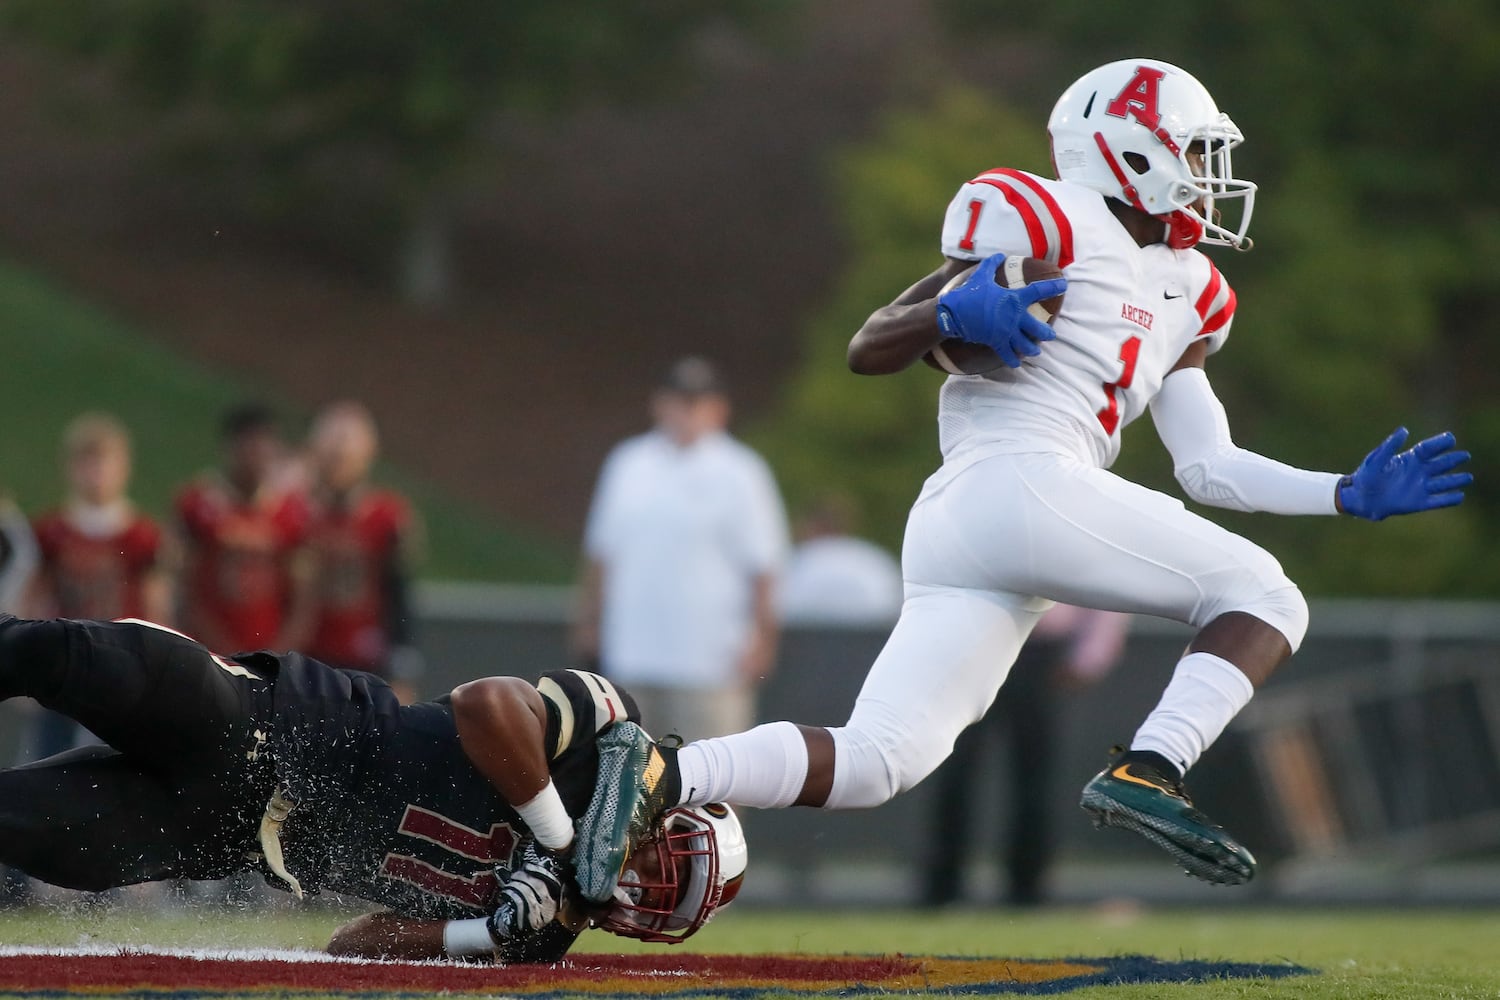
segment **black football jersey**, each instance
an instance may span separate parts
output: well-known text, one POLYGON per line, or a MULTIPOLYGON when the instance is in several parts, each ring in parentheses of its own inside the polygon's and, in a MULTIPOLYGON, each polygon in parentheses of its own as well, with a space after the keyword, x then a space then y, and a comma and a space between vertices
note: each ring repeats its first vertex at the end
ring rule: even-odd
MULTIPOLYGON (((459 919, 490 914, 497 887, 495 865, 507 863, 518 841, 530 833, 515 811, 471 764, 460 746, 449 698, 403 707, 385 683, 372 675, 334 669, 296 654, 276 656, 275 715, 271 746, 281 787, 295 806, 281 829, 286 866, 307 891, 328 890, 367 899, 409 917, 459 919)), ((548 709, 547 743, 553 780, 571 816, 582 816, 591 798, 598 766, 594 736, 614 720, 639 717, 632 700, 595 675, 566 670, 547 675, 539 685, 548 709)))

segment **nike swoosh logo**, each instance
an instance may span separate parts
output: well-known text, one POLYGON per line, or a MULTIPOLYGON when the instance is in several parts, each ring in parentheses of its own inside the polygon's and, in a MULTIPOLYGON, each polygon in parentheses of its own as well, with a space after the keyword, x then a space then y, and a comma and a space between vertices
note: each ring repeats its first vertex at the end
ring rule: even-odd
POLYGON ((1128 771, 1128 765, 1120 765, 1111 772, 1111 776, 1121 780, 1126 781, 1147 787, 1157 791, 1164 791, 1158 785, 1146 779, 1135 776, 1128 771))
POLYGON ((1164 299, 1169 300, 1173 300, 1182 298, 1184 293, 1179 293, 1175 295, 1169 293, 1164 291, 1163 295, 1164 299))

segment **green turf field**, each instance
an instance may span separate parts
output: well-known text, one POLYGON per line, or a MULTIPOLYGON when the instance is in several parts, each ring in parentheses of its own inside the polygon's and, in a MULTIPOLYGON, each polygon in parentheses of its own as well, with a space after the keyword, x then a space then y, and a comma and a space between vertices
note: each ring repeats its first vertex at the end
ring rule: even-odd
MULTIPOLYGON (((159 517, 168 511, 171 494, 182 481, 214 463, 216 419, 226 405, 249 398, 275 399, 273 393, 232 373, 203 367, 151 341, 145 333, 70 295, 67 290, 24 268, 0 261, 0 356, 3 360, 4 391, 0 393, 0 490, 11 492, 28 511, 55 504, 60 497, 59 436, 67 421, 84 410, 107 410, 122 418, 133 431, 136 455, 135 497, 145 510, 159 517)), ((503 525, 400 473, 386 468, 384 478, 411 494, 427 522, 431 554, 423 575, 446 578, 563 582, 571 573, 572 554, 567 545, 503 525)), ((282 404, 294 424, 307 415, 282 404)))
MULTIPOLYGON (((1139 952, 1161 958, 1295 963, 1320 970, 1314 976, 1275 980, 1238 980, 1188 985, 1164 984, 1089 988, 1065 995, 1080 997, 1284 998, 1472 998, 1500 996, 1500 911, 1264 909, 1164 911, 1147 914, 1120 908, 1105 910, 1046 910, 1035 913, 988 911, 906 912, 773 911, 750 909, 725 914, 682 948, 724 952, 891 953, 1029 958, 1106 957, 1139 952)), ((0 916, 0 942, 59 945, 112 943, 210 947, 319 947, 342 915, 328 911, 267 915, 208 910, 155 918, 127 910, 88 915, 27 911, 0 916)), ((592 931, 581 940, 579 951, 659 950, 592 931)))

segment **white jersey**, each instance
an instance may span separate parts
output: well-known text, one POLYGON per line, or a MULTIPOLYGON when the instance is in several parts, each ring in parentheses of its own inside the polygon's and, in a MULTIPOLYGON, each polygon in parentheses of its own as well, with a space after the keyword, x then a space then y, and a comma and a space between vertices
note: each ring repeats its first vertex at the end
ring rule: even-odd
MULTIPOLYGON (((1053 602, 1180 621, 1200 629, 1227 614, 1247 615, 1278 631, 1295 651, 1307 627, 1307 604, 1271 554, 1186 508, 1181 501, 1109 473, 1122 427, 1145 410, 1177 359, 1201 338, 1211 351, 1223 344, 1235 306, 1234 295, 1207 259, 1196 252, 1137 246, 1092 189, 996 169, 963 186, 947 212, 942 249, 950 257, 973 260, 1003 251, 1056 262, 1070 282, 1051 340, 1016 370, 1002 369, 991 377, 950 377, 942 386, 940 419, 944 465, 928 479, 907 520, 902 557, 905 598, 899 620, 867 676, 847 726, 830 729, 837 757, 826 808, 876 806, 920 781, 947 757, 961 731, 984 716, 1033 627, 1053 602)), ((1189 675, 1135 738, 1168 751, 1185 767, 1228 720, 1223 709, 1243 704, 1251 685, 1230 668, 1209 681, 1189 675), (1160 734, 1189 727, 1192 738, 1167 745, 1160 734)), ((785 723, 716 745, 693 783, 704 796, 755 806, 791 804, 806 770, 719 773, 783 744, 800 748, 803 740, 785 723)))
POLYGON ((1174 364, 1194 341, 1204 337, 1213 353, 1226 339, 1235 307, 1235 295, 1213 264, 1197 250, 1173 250, 1162 244, 1139 247, 1095 191, 1070 182, 1049 180, 1017 170, 996 168, 963 185, 947 209, 942 235, 942 252, 951 258, 979 260, 996 253, 1027 255, 1057 264, 1069 281, 1064 303, 1052 325, 1057 337, 1017 369, 1003 368, 982 376, 951 376, 940 391, 940 441, 945 463, 963 465, 988 455, 1057 449, 1106 468, 1118 454, 1120 429, 1144 412, 1174 364))

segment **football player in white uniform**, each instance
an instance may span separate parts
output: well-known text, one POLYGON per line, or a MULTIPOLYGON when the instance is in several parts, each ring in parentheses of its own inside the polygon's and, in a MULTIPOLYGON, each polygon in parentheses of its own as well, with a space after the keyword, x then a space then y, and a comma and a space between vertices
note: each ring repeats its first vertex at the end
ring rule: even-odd
MULTIPOLYGON (((1472 476, 1454 469, 1469 458, 1446 433, 1401 451, 1407 431, 1397 429, 1348 476, 1293 468, 1237 447, 1203 365, 1225 342, 1236 309, 1236 295, 1198 244, 1245 248, 1256 186, 1231 174, 1230 151, 1243 137, 1196 78, 1165 62, 1131 58, 1090 71, 1061 96, 1048 122, 1057 181, 1009 169, 987 171, 962 187, 947 210, 942 235, 943 265, 871 316, 849 345, 849 366, 863 375, 902 371, 950 335, 994 348, 1006 365, 984 376, 950 376, 939 393, 942 466, 926 483, 909 516, 903 555, 906 597, 900 621, 871 669, 846 727, 827 729, 779 723, 682 747, 664 776, 645 775, 632 790, 643 816, 679 802, 844 808, 877 806, 923 779, 949 754, 957 734, 985 714, 1036 619, 1055 601, 1178 620, 1199 628, 1163 694, 1130 743, 1084 790, 1082 804, 1099 823, 1133 829, 1166 850, 1191 874, 1211 882, 1241 884, 1255 874, 1252 854, 1190 804, 1181 777, 1304 637, 1308 614, 1304 597, 1270 554, 1163 495, 1110 474, 1122 427, 1149 409, 1185 493, 1199 502, 1238 510, 1383 518, 1458 504, 1472 476), (1065 276, 1010 290, 992 280, 1006 254, 1045 258, 1065 276), (1026 307, 1065 290, 1066 299, 1050 328, 1026 307)), ((585 830, 581 845, 595 851, 601 836, 585 830)))

